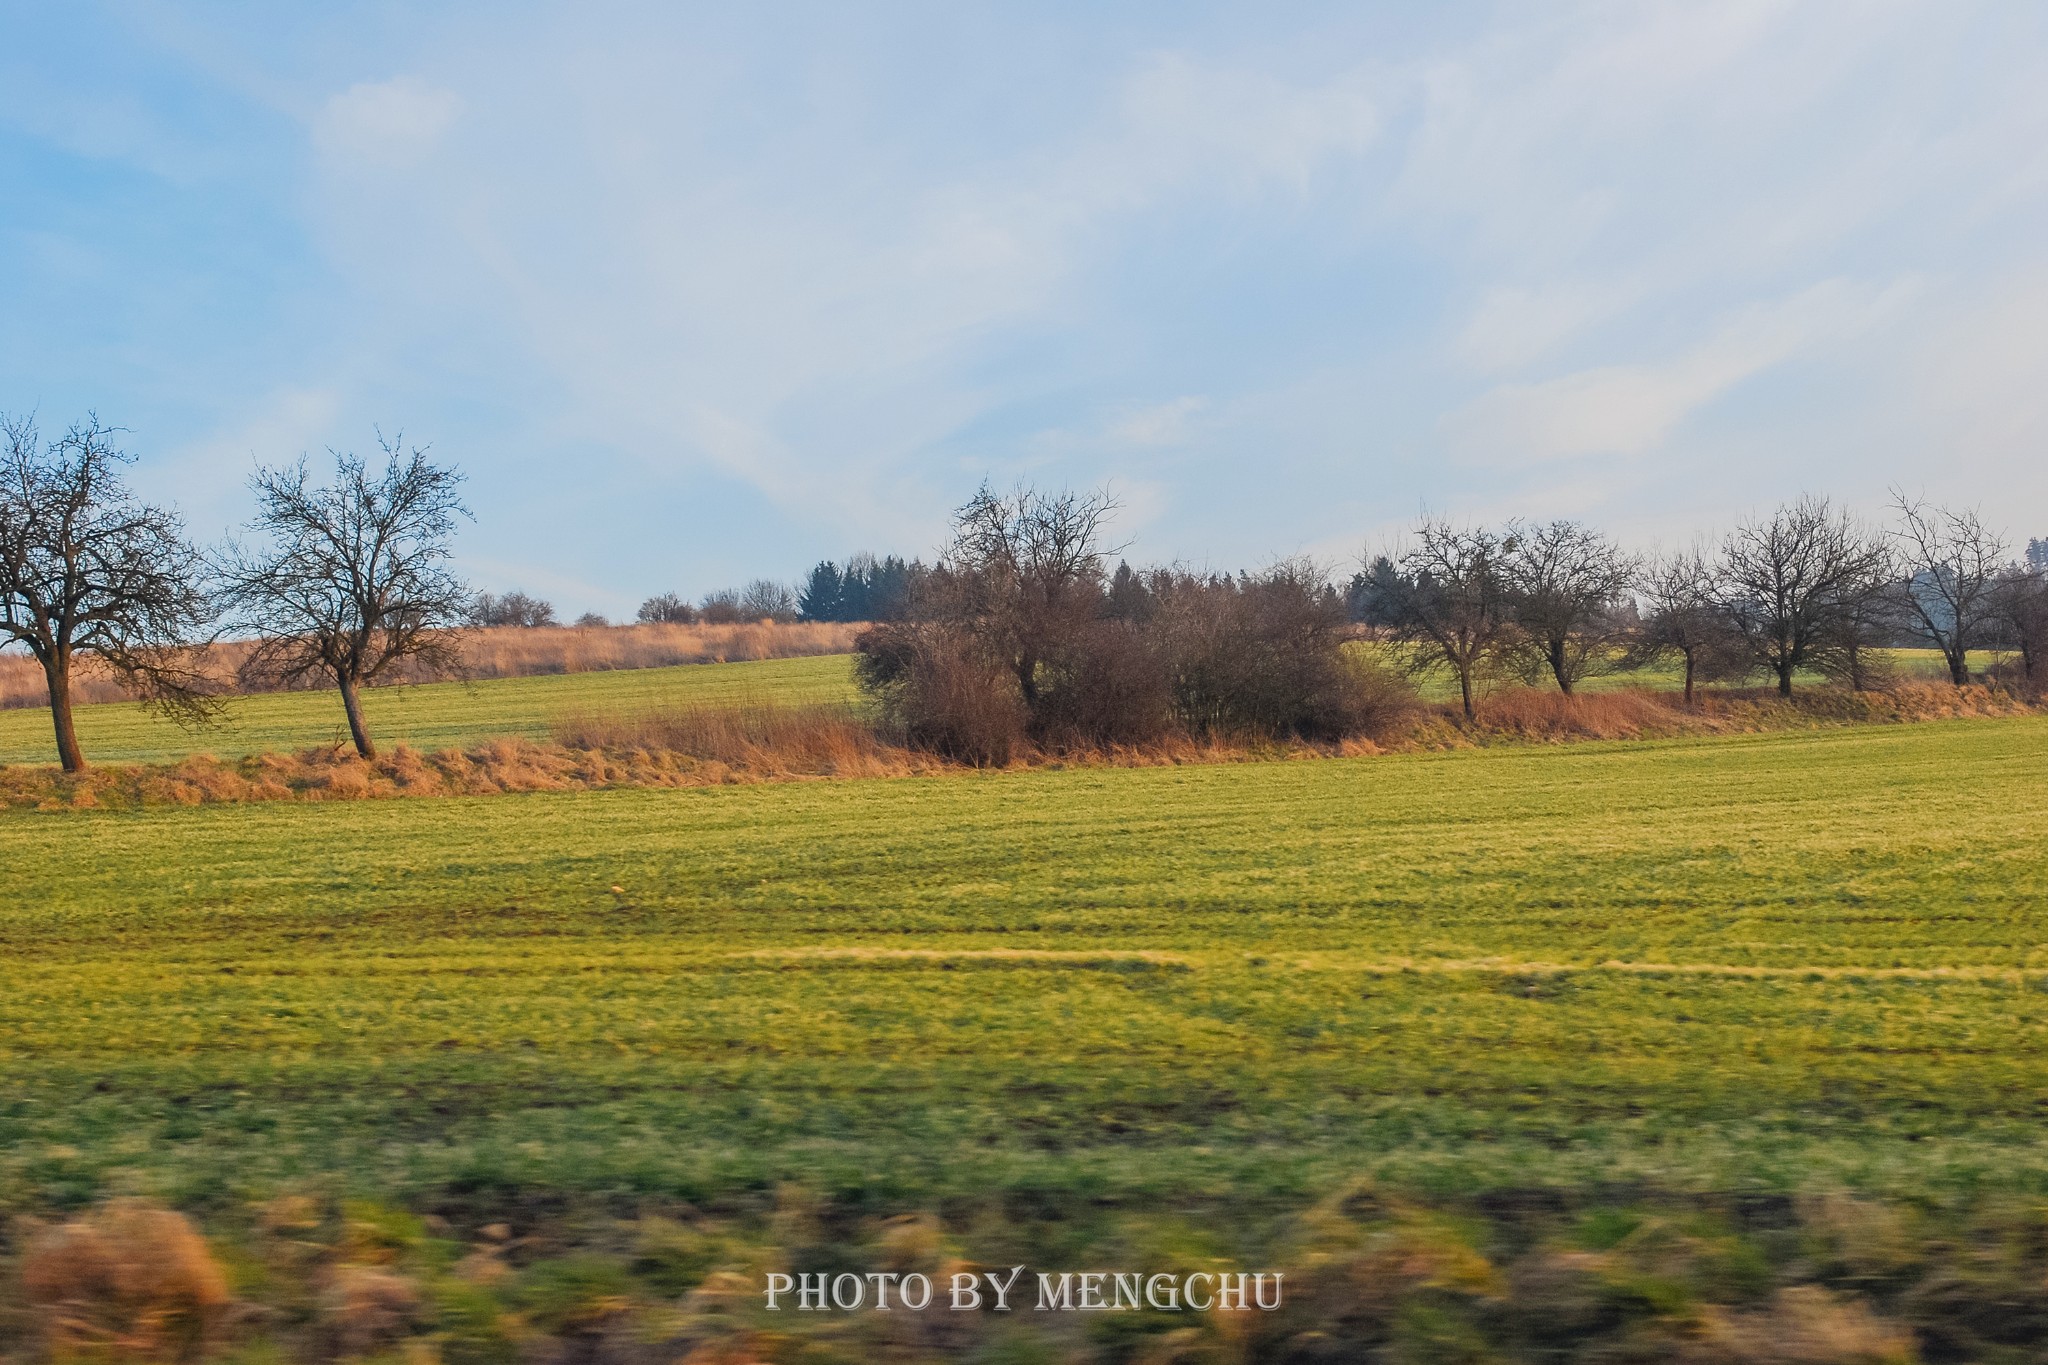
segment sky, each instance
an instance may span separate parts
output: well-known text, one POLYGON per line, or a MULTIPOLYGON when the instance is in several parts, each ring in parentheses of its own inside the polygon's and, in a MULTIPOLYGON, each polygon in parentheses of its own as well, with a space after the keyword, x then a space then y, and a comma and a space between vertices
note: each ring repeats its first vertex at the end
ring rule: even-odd
POLYGON ((90 410, 128 430, 136 485, 213 540, 247 517, 250 470, 336 449, 374 454, 379 429, 465 470, 470 507, 458 562, 477 586, 620 616, 655 591, 702 592, 865 550, 929 555, 980 482, 1111 490, 1131 559, 1230 569, 1310 553, 1340 571, 1426 513, 1470 521, 1577 516, 1638 547, 1685 542, 1811 490, 1875 517, 1892 486, 1985 511, 2017 541, 2048 533, 2048 5, 1895 0, 1477 4, 519 4, 0 4, 0 407, 58 427, 90 410))

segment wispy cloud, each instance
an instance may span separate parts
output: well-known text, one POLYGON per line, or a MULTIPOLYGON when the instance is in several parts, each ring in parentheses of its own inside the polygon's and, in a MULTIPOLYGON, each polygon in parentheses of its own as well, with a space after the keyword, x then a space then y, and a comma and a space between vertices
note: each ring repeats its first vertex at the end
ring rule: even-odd
POLYGON ((1661 363, 1600 366, 1539 383, 1506 385, 1493 389, 1445 422, 1446 439, 1456 456, 1472 463, 1509 465, 1601 455, 1643 456, 1663 447, 1682 423, 1747 380, 1791 360, 1869 333, 1912 294, 1909 283, 1881 291, 1831 280, 1778 303, 1748 307, 1720 324, 1703 340, 1661 363))

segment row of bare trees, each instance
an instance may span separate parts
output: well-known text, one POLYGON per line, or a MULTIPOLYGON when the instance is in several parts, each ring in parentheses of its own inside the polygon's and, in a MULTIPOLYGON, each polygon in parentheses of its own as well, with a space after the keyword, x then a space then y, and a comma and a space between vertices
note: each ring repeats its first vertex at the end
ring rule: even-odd
MULTIPOLYGON (((983 489, 956 515, 953 539, 936 567, 887 561, 892 620, 862 636, 857 674, 908 737, 977 761, 999 761, 1018 744, 1136 744, 1167 734, 1338 737, 1388 702, 1382 678, 1347 642, 1360 620, 1397 646, 1411 669, 1451 672, 1471 715, 1477 686, 1494 673, 1549 680, 1567 694, 1588 677, 1669 656, 1682 662, 1688 702, 1698 681, 1764 670, 1786 696, 1805 670, 1866 686, 1882 671, 1881 647, 1911 639, 1940 651, 1955 684, 1968 682, 1973 650, 2010 648, 2034 688, 2048 676, 2048 555, 2017 564, 1980 516, 1896 494, 1889 528, 1869 528, 1823 498, 1807 497, 1739 527, 1718 545, 1644 560, 1589 527, 1567 520, 1473 529, 1427 520, 1403 551, 1378 557, 1340 594, 1306 561, 1233 576, 1107 568, 1108 496, 983 489)), ((46 441, 33 420, 0 418, 0 640, 26 649, 44 668, 60 760, 68 772, 84 768, 71 706, 71 680, 82 657, 114 672, 145 700, 185 719, 203 719, 219 704, 191 646, 227 634, 254 641, 237 683, 253 687, 323 678, 336 686, 357 752, 375 757, 359 694, 407 659, 453 670, 458 627, 480 607, 448 565, 452 534, 465 516, 458 473, 381 434, 382 467, 335 452, 331 482, 315 483, 304 460, 252 476, 257 509, 242 539, 209 552, 190 543, 174 511, 139 500, 123 482, 118 432, 91 418, 46 441)), ((787 589, 766 581, 705 607, 786 617, 800 606, 787 589)), ((814 573, 803 607, 824 610, 828 575, 814 573)), ((654 598, 641 616, 666 620, 686 603, 654 598)), ((529 615, 544 605, 520 598, 508 610, 529 615)))
POLYGON ((362 715, 359 693, 404 660, 454 664, 455 627, 472 604, 468 589, 449 569, 450 538, 466 511, 458 495, 461 476, 396 438, 384 440, 381 470, 350 454, 335 453, 333 481, 315 484, 305 462, 257 470, 250 483, 258 507, 243 539, 208 552, 190 542, 175 511, 140 500, 121 478, 131 459, 118 445, 119 432, 91 417, 46 441, 33 418, 0 418, 0 642, 22 646, 43 666, 60 762, 68 773, 85 769, 71 702, 73 676, 83 658, 112 671, 142 699, 183 720, 206 720, 218 706, 215 682, 199 670, 197 645, 227 633, 256 641, 242 666, 243 685, 272 685, 321 676, 338 688, 353 743, 365 758, 377 752, 362 715))
POLYGON ((1378 557, 1350 586, 1354 614, 1400 646, 1412 667, 1455 676, 1468 717, 1478 684, 1490 674, 1549 679, 1566 694, 1587 677, 1672 657, 1682 666, 1688 704, 1699 681, 1764 672, 1788 698, 1798 675, 1809 670, 1863 689, 1884 675, 1882 647, 1909 642, 1937 650, 1956 686, 1970 682, 1970 654, 1994 646, 2017 651, 2023 676, 2038 686, 2048 639, 2048 575, 2035 565, 2010 562, 2005 541, 1973 510, 1952 510, 1895 491, 1891 526, 1871 528, 1821 497, 1807 496, 1736 528, 1718 545, 1645 558, 1629 554, 1607 537, 1575 521, 1511 522, 1498 530, 1425 520, 1404 552, 1378 557))

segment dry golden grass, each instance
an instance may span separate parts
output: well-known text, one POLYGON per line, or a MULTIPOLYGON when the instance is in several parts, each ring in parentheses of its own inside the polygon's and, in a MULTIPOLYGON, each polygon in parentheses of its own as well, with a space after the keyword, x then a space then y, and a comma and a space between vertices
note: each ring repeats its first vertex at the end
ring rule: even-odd
POLYGON ((863 625, 848 623, 760 623, 728 625, 637 625, 602 628, 501 628, 469 632, 464 641, 464 657, 470 676, 482 678, 662 667, 684 664, 735 662, 849 653, 863 625))
POLYGON ((580 752, 679 756, 756 777, 825 776, 899 776, 946 766, 942 760, 887 743, 854 709, 841 706, 785 706, 765 703, 731 707, 689 707, 630 716, 567 717, 555 726, 555 739, 568 749, 580 752))
MULTIPOLYGON (((609 671, 850 653, 860 624, 759 622, 729 625, 637 625, 596 628, 487 628, 464 632, 462 644, 464 675, 476 679, 609 671)), ((25 655, 0 653, 0 708, 46 706, 47 692, 41 666, 25 655)), ((130 700, 133 695, 104 670, 83 659, 74 678, 73 699, 77 705, 130 700)), ((225 642, 203 650, 203 670, 224 691, 235 691, 237 671, 251 650, 246 642, 225 642)), ((448 675, 401 668, 389 682, 429 682, 448 675)), ((329 686, 325 678, 308 681, 308 686, 329 686)))
POLYGON ((1701 691, 1689 707, 1678 693, 1628 689, 1565 696, 1553 690, 1526 688, 1502 692, 1482 701, 1474 721, 1464 722, 1453 707, 1441 706, 1435 720, 1417 727, 1412 739, 1426 744, 1487 742, 1500 739, 1543 742, 1658 738, 1799 728, 1816 724, 1891 723, 1962 717, 2020 715, 2036 709, 2032 703, 2010 692, 1974 684, 1960 689, 1945 683, 1901 683, 1882 691, 1852 692, 1837 688, 1804 688, 1788 701, 1765 689, 1701 691))
POLYGON ((202 1359, 224 1321, 231 1300, 226 1277, 196 1230, 182 1215, 138 1200, 116 1200, 85 1216, 33 1236, 23 1259, 21 1278, 25 1298, 36 1314, 48 1353, 58 1359, 81 1357, 110 1360, 175 1361, 202 1359))

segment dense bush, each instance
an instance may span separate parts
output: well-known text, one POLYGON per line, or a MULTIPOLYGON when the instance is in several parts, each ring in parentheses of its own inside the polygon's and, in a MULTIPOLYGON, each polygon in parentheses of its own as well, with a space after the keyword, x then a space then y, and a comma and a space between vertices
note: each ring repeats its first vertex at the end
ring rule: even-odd
POLYGON ((1376 731, 1408 708, 1414 694, 1403 682, 1344 645, 1350 634, 1344 603, 1306 561, 1287 561, 1259 575, 1208 579, 1163 574, 1153 576, 1150 632, 1169 681, 1174 719, 1188 732, 1199 737, 1335 739, 1376 731))
POLYGON ((1406 709, 1413 695, 1407 686, 1345 647, 1351 632, 1343 600, 1306 561, 1287 561, 1260 574, 1207 578, 1164 570, 1143 578, 1124 565, 1108 576, 1096 541, 1108 501, 1023 491, 1002 497, 985 490, 957 516, 955 541, 938 568, 919 577, 902 622, 879 626, 860 637, 857 676, 902 740, 973 763, 1005 763, 1026 743, 1054 751, 1154 744, 1171 738, 1333 741, 1369 732, 1406 709))
POLYGON ((862 688, 880 703, 883 728, 902 742, 978 766, 1001 766, 1017 755, 1025 740, 1028 714, 1011 680, 968 634, 935 621, 880 624, 862 633, 856 641, 856 678, 862 688))

